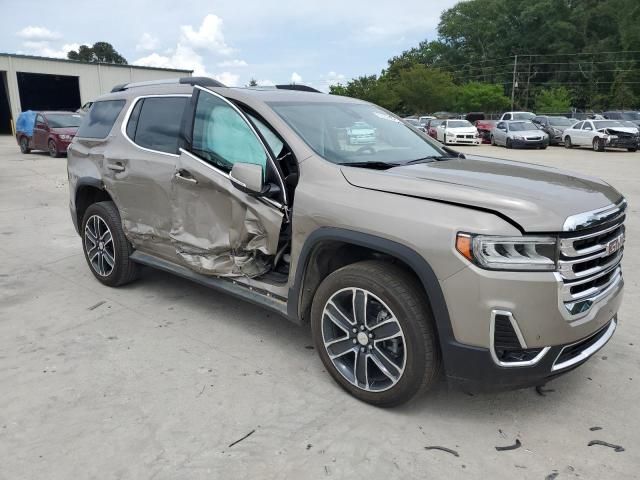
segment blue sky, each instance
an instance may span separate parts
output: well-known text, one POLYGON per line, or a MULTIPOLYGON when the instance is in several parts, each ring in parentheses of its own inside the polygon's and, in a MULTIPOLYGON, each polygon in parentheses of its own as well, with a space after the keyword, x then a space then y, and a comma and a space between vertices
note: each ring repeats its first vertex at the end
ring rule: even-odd
POLYGON ((343 82, 357 75, 379 73, 389 58, 427 38, 434 39, 440 11, 455 4, 458 0, 406 0, 399 2, 368 0, 306 2, 302 0, 177 1, 173 0, 94 0, 90 1, 70 0, 56 2, 37 0, 15 2, 0 0, 0 50, 5 52, 64 57, 70 48, 99 41, 109 41, 132 64, 194 69, 195 73, 213 76, 229 85, 244 85, 253 77, 263 84, 296 82, 309 84, 325 91, 330 83, 343 82))

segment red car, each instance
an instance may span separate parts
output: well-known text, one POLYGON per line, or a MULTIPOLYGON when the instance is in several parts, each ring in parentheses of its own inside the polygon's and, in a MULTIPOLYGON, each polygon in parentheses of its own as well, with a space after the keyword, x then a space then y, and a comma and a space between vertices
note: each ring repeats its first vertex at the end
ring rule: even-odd
POLYGON ((441 124, 444 121, 441 119, 429 119, 425 125, 425 128, 429 136, 435 139, 437 139, 437 135, 436 130, 437 126, 441 124))
POLYGON ((474 123, 482 139, 482 143, 489 144, 491 143, 490 136, 491 138, 491 132, 495 127, 498 121, 492 120, 478 120, 474 122, 474 123))
POLYGON ((51 111, 43 111, 36 114, 32 132, 20 131, 16 131, 16 138, 22 153, 30 153, 31 150, 40 150, 47 151, 53 157, 58 157, 66 153, 68 147, 76 133, 82 119, 82 115, 75 113, 51 111))

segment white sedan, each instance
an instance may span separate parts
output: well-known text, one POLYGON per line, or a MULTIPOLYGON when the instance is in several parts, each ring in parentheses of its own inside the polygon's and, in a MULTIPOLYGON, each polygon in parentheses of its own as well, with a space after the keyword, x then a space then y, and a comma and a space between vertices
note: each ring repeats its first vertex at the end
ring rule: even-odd
POLYGON ((444 120, 436 128, 436 139, 447 145, 452 144, 480 145, 481 139, 476 127, 466 120, 444 120))
POLYGON ((638 128, 630 127, 626 126, 619 121, 611 120, 588 120, 579 122, 563 132, 564 147, 569 148, 583 146, 591 147, 595 151, 604 151, 606 147, 619 148, 625 148, 629 151, 634 152, 638 149, 640 139, 638 128))

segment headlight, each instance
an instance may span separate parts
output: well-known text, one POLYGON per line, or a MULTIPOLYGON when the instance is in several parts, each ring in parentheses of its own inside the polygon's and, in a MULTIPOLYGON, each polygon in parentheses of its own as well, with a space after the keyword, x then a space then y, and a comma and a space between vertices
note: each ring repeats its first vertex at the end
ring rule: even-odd
POLYGON ((513 139, 518 140, 523 140, 523 136, 518 135, 514 135, 513 138, 513 139))
POLYGON ((511 237, 474 235, 459 233, 456 240, 456 248, 465 258, 482 268, 492 270, 545 271, 554 271, 557 267, 557 239, 553 237, 511 237))
POLYGON ((74 138, 73 137, 72 135, 62 134, 58 136, 60 137, 59 138, 64 141, 70 141, 74 138))

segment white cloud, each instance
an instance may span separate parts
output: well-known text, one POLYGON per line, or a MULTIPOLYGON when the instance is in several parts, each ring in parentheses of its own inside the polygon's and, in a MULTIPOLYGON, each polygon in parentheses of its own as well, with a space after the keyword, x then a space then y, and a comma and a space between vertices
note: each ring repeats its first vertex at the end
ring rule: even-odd
POLYGON ((166 55, 162 55, 154 52, 149 55, 136 60, 132 64, 137 65, 164 68, 173 68, 178 69, 193 70, 194 75, 203 76, 209 75, 204 65, 202 56, 188 46, 178 43, 175 49, 170 52, 166 55))
POLYGON ((221 72, 223 73, 211 75, 215 79, 227 86, 233 87, 238 85, 239 75, 228 72, 221 72))
POLYGON ((135 48, 138 50, 149 51, 153 50, 158 47, 159 42, 158 38, 153 36, 145 31, 141 37, 138 43, 135 48))
POLYGON ((181 42, 186 44, 194 48, 205 49, 221 55, 230 55, 234 50, 226 44, 222 30, 223 20, 219 17, 213 14, 208 14, 204 18, 200 27, 197 31, 190 25, 185 25, 181 26, 181 42))
POLYGON ((44 27, 34 26, 28 26, 17 32, 18 36, 26 40, 37 41, 57 40, 63 37, 59 32, 54 32, 44 27))
POLYGON ((246 61, 238 59, 235 59, 231 60, 227 60, 217 63, 218 67, 225 68, 237 68, 246 67, 249 65, 246 61))
POLYGON ((51 46, 50 42, 46 41, 25 41, 23 44, 27 54, 45 57, 60 58, 67 58, 67 53, 71 50, 77 50, 81 44, 75 43, 64 44, 58 48, 55 48, 51 46))
POLYGON ((302 83, 302 76, 297 73, 298 72, 293 72, 290 79, 291 83, 295 83, 297 84, 302 83))
POLYGON ((275 82, 271 81, 273 80, 266 79, 262 79, 264 80, 257 80, 258 87, 259 86, 275 86, 275 82))

